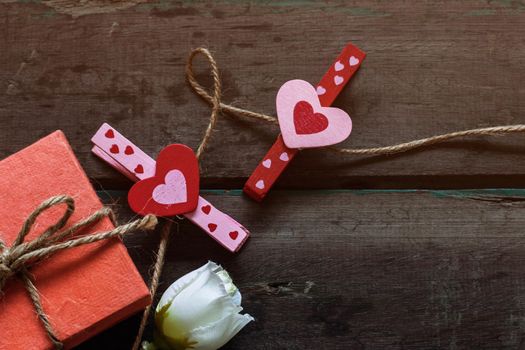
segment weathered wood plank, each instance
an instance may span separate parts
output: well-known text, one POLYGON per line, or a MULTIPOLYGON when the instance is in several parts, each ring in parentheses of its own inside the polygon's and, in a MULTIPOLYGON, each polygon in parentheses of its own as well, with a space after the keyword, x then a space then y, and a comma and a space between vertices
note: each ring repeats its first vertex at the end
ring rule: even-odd
MULTIPOLYGON (((0 157, 6 156, 59 127, 71 138, 75 150, 94 181, 104 186, 127 186, 119 175, 90 155, 89 138, 103 121, 109 121, 153 155, 170 142, 182 142, 196 148, 207 122, 209 108, 191 92, 184 80, 184 63, 191 48, 204 45, 212 49, 220 65, 224 84, 224 100, 258 111, 273 113, 275 92, 284 81, 295 78, 316 82, 346 41, 352 41, 369 54, 358 76, 335 104, 344 108, 354 117, 354 132, 344 146, 369 147, 395 143, 461 129, 524 122, 525 92, 523 88, 525 56, 525 5, 520 1, 471 0, 458 2, 353 1, 249 2, 224 1, 180 2, 162 1, 136 5, 139 1, 119 2, 54 0, 49 2, 29 1, 0 1, 0 116, 0 157)), ((525 148, 522 135, 495 139, 471 139, 428 150, 387 158, 342 158, 325 151, 303 151, 279 184, 283 187, 303 188, 396 187, 432 187, 523 186, 522 177, 525 173, 525 148)), ((239 188, 276 137, 276 127, 232 120, 224 116, 203 163, 203 183, 205 187, 239 188)), ((207 74, 203 65, 198 69, 203 80, 207 74)))
MULTIPOLYGON (((519 348, 523 343, 525 306, 525 244, 522 236, 525 223, 525 192, 521 190, 505 191, 382 192, 364 191, 304 192, 273 192, 262 207, 236 192, 205 194, 212 201, 247 225, 254 235, 239 254, 232 256, 188 222, 183 222, 169 249, 161 290, 183 274, 211 259, 223 265, 230 271, 243 294, 245 310, 258 319, 237 336, 225 349, 426 349, 467 348, 486 349, 519 348)), ((86 344, 81 349, 102 348, 127 348, 138 322, 136 317, 86 344)), ((143 275, 147 275, 157 237, 136 235, 124 240, 143 275)), ((129 210, 117 205, 122 221, 130 217, 129 210)), ((125 203, 125 198, 112 192, 111 197, 125 203)))

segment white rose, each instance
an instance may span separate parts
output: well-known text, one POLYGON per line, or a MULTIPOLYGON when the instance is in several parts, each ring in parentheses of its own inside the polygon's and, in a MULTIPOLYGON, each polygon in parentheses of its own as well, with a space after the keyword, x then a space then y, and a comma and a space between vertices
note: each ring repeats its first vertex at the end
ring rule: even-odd
POLYGON ((157 328, 154 344, 143 342, 143 349, 164 349, 183 350, 187 349, 200 350, 215 350, 223 346, 247 324, 255 319, 247 314, 239 314, 242 310, 240 293, 227 272, 220 266, 213 262, 209 262, 202 267, 187 274, 176 281, 164 292, 156 309, 155 319, 157 328))

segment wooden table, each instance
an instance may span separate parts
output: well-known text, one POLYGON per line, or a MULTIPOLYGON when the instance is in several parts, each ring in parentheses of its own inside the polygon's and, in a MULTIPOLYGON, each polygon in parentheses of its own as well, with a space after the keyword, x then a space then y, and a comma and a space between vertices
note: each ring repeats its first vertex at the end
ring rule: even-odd
MULTIPOLYGON (((370 147, 386 145, 462 129, 525 122, 525 3, 513 0, 419 1, 274 2, 208 1, 148 1, 2 0, 0 8, 0 157, 5 157, 56 129, 64 130, 103 201, 116 207, 122 222, 132 216, 124 200, 130 182, 90 154, 90 136, 107 120, 154 157, 165 144, 180 142, 196 148, 208 121, 210 107, 191 92, 184 79, 184 66, 190 49, 204 45, 212 50, 220 66, 224 87, 224 101, 273 115, 275 92, 284 81, 295 78, 316 82, 346 42, 351 41, 369 54, 359 73, 335 103, 353 116, 354 130, 344 147, 370 147)), ((224 349, 484 349, 525 347, 525 189, 525 159, 525 142, 522 134, 497 138, 470 138, 391 157, 343 157, 323 150, 303 151, 262 205, 252 201, 238 191, 278 133, 276 127, 222 116, 202 163, 202 193, 249 228, 253 234, 243 251, 233 256, 188 222, 183 222, 170 247, 161 288, 210 259, 228 268, 243 294, 245 310, 257 318, 224 349)), ((138 315, 91 340, 78 349, 128 349, 140 319, 138 315)), ((158 235, 128 237, 125 244, 146 279, 158 240, 158 235)), ((207 65, 200 59, 199 79, 209 82, 207 65)))

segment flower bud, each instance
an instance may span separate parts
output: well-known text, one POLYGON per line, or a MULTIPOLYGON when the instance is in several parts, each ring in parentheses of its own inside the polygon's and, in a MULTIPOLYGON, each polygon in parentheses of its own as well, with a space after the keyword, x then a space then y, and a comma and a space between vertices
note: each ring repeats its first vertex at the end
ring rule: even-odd
POLYGON ((198 350, 215 350, 223 346, 247 324, 254 320, 249 314, 241 314, 241 295, 228 273, 220 266, 212 262, 209 262, 202 267, 187 274, 176 281, 166 290, 157 306, 155 315, 156 329, 154 344, 144 342, 142 346, 144 350, 183 350, 187 349, 198 350))

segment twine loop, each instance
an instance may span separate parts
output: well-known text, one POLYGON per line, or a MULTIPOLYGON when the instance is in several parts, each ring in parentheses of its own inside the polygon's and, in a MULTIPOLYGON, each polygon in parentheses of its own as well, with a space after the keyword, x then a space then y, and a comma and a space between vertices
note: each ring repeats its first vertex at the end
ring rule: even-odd
POLYGON ((99 222, 108 216, 114 223, 114 216, 112 211, 105 207, 65 229, 62 230, 75 210, 75 205, 72 197, 65 195, 58 195, 50 198, 42 202, 25 220, 16 238, 10 247, 0 240, 0 291, 1 293, 8 280, 16 275, 20 276, 32 301, 38 316, 45 329, 48 336, 56 349, 62 349, 63 345, 57 337, 42 306, 41 299, 32 277, 28 271, 30 267, 60 251, 108 239, 126 234, 136 230, 153 230, 158 222, 155 216, 149 215, 124 225, 118 226, 111 230, 82 236, 75 236, 78 232, 89 226, 99 222), (39 216, 51 208, 62 204, 66 204, 66 209, 60 218, 34 239, 26 242, 25 239, 39 216))
MULTIPOLYGON (((212 106, 211 120, 202 143, 198 150, 204 149, 209 141, 214 124, 215 125, 218 113, 223 112, 228 115, 239 118, 249 118, 278 125, 278 121, 276 117, 233 106, 222 102, 221 99, 221 83, 219 73, 218 64, 208 49, 204 48, 196 48, 190 54, 186 68, 186 77, 193 91, 205 101, 212 106), (199 54, 204 55, 210 66, 210 73, 213 79, 214 83, 213 89, 211 93, 199 83, 195 76, 193 69, 193 59, 199 54)), ((471 136, 494 136, 515 133, 525 133, 525 124, 516 124, 473 129, 452 132, 388 146, 368 148, 349 148, 327 147, 331 151, 346 155, 376 156, 383 155, 388 155, 405 152, 415 149, 444 142, 456 138, 471 136)))
POLYGON ((7 280, 8 279, 14 275, 14 271, 10 268, 9 263, 6 262, 6 257, 3 253, 0 257, 0 290, 2 290, 7 280))

